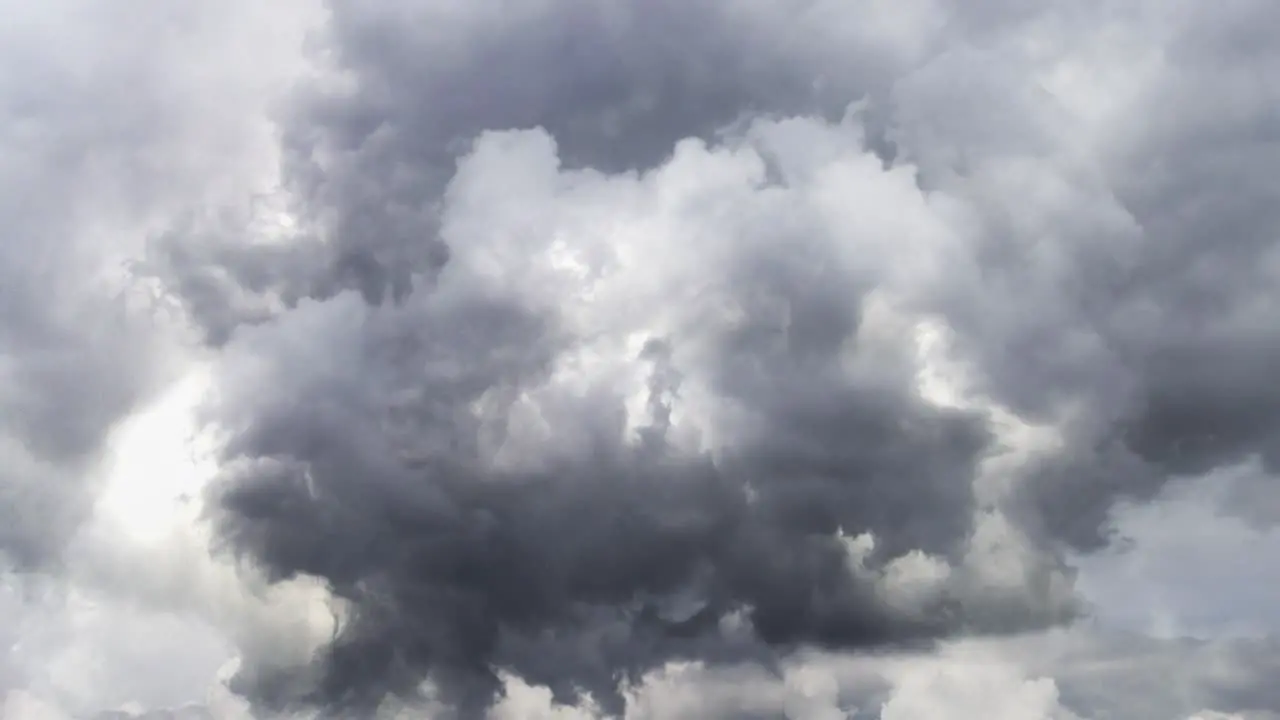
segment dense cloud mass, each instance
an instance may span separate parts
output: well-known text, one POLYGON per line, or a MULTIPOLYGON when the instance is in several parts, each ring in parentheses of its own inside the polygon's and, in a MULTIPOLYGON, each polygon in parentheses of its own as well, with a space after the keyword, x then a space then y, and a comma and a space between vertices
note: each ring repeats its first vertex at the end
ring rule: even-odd
MULTIPOLYGON (((452 247, 449 261, 426 287, 397 305, 371 307, 355 294, 300 306, 268 325, 244 330, 227 349, 232 381, 212 411, 229 433, 226 472, 216 488, 225 538, 281 575, 307 573, 329 578, 339 595, 355 601, 357 614, 331 660, 332 695, 345 697, 367 672, 383 681, 403 662, 414 681, 423 668, 439 668, 491 684, 493 663, 571 692, 577 682, 599 695, 618 679, 673 657, 741 651, 724 626, 739 611, 757 637, 772 645, 863 646, 934 635, 966 620, 939 595, 909 614, 889 606, 853 569, 843 531, 872 532, 887 560, 913 550, 946 556, 965 539, 972 513, 972 474, 988 439, 977 414, 928 406, 913 389, 910 362, 888 328, 873 328, 858 287, 877 273, 878 258, 845 257, 836 238, 823 237, 825 207, 798 218, 808 199, 789 187, 825 170, 781 165, 777 184, 768 183, 761 154, 788 143, 839 142, 839 129, 784 124, 759 127, 761 150, 683 145, 672 162, 650 174, 609 178, 592 171, 561 171, 550 139, 541 131, 487 135, 463 164, 445 196, 441 236, 452 247)), ((882 172, 879 161, 858 151, 855 146, 832 184, 856 184, 882 172)), ((923 205, 905 176, 895 189, 923 205)), ((887 219, 887 234, 917 230, 887 219)))
MULTIPOLYGON (((0 602, 28 613, 33 592, 199 617, 236 651, 221 695, 160 717, 392 717, 398 706, 447 718, 561 717, 918 718, 1165 718, 1213 706, 1251 718, 1280 706, 1254 669, 1276 666, 1274 640, 1146 640, 1079 625, 1107 617, 1109 558, 1150 513, 1172 512, 1188 482, 1220 488, 1195 500, 1232 519, 1232 537, 1262 537, 1280 522, 1274 476, 1280 468, 1280 179, 1280 59, 1265 29, 1280 26, 1280 8, 1261 0, 1014 2, 770 0, 292 1, 273 6, 128 0, 139 29, 77 0, 59 0, 18 18, 0 70, 0 218, 0 560, 15 570, 0 602), (144 534, 105 457, 127 453, 131 415, 193 363, 208 384, 196 418, 210 453, 162 541, 144 534), (1124 688, 1176 669, 1187 677, 1184 696, 1123 700, 1124 688), (1232 671, 1184 671, 1212 655, 1232 671)), ((43 615, 0 629, 0 707, 20 717, 56 717, 50 682, 27 672, 43 615)), ((90 690, 61 688, 57 703, 91 713, 90 690)))

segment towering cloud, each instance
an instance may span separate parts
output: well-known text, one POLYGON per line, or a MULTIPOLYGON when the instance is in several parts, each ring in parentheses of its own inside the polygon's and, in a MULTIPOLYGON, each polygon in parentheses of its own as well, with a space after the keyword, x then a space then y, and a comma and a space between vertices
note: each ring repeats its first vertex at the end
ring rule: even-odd
POLYGON ((400 662, 416 683, 425 669, 463 676, 487 702, 498 667, 550 684, 568 696, 577 683, 600 697, 621 679, 674 657, 746 652, 730 624, 770 644, 869 645, 934 635, 968 620, 940 594, 907 611, 892 607, 862 575, 855 534, 870 532, 878 544, 865 573, 916 550, 944 568, 971 530, 973 473, 989 437, 980 413, 930 406, 916 389, 910 327, 871 293, 906 258, 933 251, 949 234, 905 172, 885 180, 881 161, 861 149, 856 126, 790 121, 755 125, 742 139, 713 149, 691 141, 651 173, 610 176, 559 168, 552 140, 540 130, 482 136, 444 195, 440 237, 452 250, 447 264, 401 303, 377 308, 353 293, 301 304, 269 325, 244 330, 227 348, 229 381, 213 412, 230 436, 219 500, 227 539, 277 572, 320 574, 357 605, 357 615, 331 661, 332 693, 345 696, 351 683, 393 677, 400 662), (908 212, 861 218, 841 197, 861 191, 908 212))

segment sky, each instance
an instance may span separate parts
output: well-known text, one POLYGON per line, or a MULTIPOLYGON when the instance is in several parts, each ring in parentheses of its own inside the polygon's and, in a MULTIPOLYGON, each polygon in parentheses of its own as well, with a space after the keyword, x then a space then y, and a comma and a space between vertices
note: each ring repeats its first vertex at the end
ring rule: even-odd
POLYGON ((1280 179, 1280 50, 1269 40, 1280 6, 1261 0, 992 0, 368 0, 0 1, 0 501, 0 716, 6 720, 399 720, 680 720, 1272 720, 1280 717, 1280 384, 1280 179))

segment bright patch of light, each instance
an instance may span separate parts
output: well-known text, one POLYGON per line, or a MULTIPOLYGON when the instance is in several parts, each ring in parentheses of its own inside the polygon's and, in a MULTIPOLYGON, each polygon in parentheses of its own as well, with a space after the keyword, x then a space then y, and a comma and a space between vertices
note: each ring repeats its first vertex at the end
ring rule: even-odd
POLYGON ((207 370, 198 369, 178 382, 156 402, 125 421, 111 439, 107 486, 98 506, 98 512, 117 522, 129 535, 138 540, 157 539, 180 522, 189 522, 198 511, 196 501, 200 491, 213 475, 215 468, 199 440, 194 411, 209 386, 210 380, 207 370))

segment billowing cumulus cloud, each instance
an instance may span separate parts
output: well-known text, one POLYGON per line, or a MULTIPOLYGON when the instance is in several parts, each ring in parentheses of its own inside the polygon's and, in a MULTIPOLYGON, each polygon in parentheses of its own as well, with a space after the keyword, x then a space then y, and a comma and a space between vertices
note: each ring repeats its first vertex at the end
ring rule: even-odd
POLYGON ((953 241, 946 207, 932 208, 904 171, 886 178, 881 161, 862 149, 856 125, 795 120, 754 125, 739 142, 711 148, 692 140, 652 172, 618 176, 560 168, 554 143, 540 130, 483 135, 444 194, 440 231, 451 258, 426 286, 395 305, 370 307, 355 293, 301 303, 274 322, 244 329, 225 349, 227 379, 209 412, 229 434, 217 500, 224 538, 280 575, 318 574, 360 609, 328 663, 335 697, 369 681, 344 663, 360 663, 383 684, 401 662, 414 683, 425 669, 461 674, 444 686, 481 684, 486 703, 501 666, 571 693, 577 684, 599 696, 619 680, 676 657, 749 652, 731 625, 770 645, 866 646, 933 636, 972 622, 1017 628, 1055 618, 1054 596, 1010 599, 1015 615, 974 614, 947 561, 960 562, 974 526, 973 477, 991 438, 979 412, 930 405, 916 388, 912 325, 894 316, 895 280, 908 289, 929 281, 953 241), (884 572, 891 588, 920 595, 913 608, 896 607, 869 576, 884 572), (846 199, 860 195, 893 212, 859 213, 846 199))
MULTIPOLYGON (((1280 706, 1254 670, 1275 665, 1274 640, 1211 637, 1229 627, 1264 636, 1277 628, 1256 601, 1214 602, 1165 569, 1180 562, 1209 567, 1275 527, 1280 398, 1270 374, 1280 364, 1276 54, 1264 30, 1280 20, 1271 3, 1090 0, 1039 4, 798 0, 456 2, 399 0, 168 5, 131 0, 129 21, 71 0, 14 11, 0 84, 4 240, 0 246, 0 547, 14 623, 0 625, 0 685, 6 713, 29 718, 174 707, 171 716, 487 717, 1034 718, 1252 717, 1280 706), (1157 640, 1122 634, 1115 622, 1210 638, 1157 640), (198 463, 177 458, 178 430, 200 436, 198 463), (173 654, 185 659, 151 675, 121 674, 173 654), (1174 673, 1185 690, 1126 691, 1174 673), (127 632, 169 640, 130 646, 127 632), (1201 529, 1171 537, 1174 521, 1201 529)), ((1248 584, 1248 573, 1219 571, 1223 584, 1248 584)))

